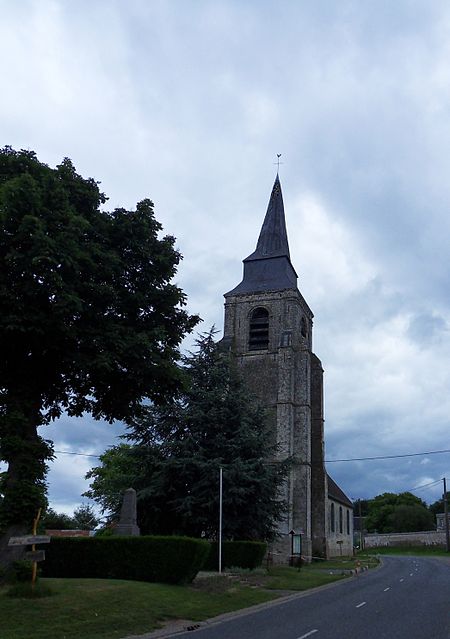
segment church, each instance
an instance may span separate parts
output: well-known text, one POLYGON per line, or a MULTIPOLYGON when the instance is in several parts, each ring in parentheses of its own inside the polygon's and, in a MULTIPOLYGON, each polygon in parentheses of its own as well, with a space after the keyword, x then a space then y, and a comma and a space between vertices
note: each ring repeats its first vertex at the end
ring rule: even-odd
POLYGON ((243 278, 240 284, 225 294, 225 309, 223 346, 234 354, 249 387, 266 409, 269 429, 278 445, 278 459, 292 458, 293 464, 284 488, 284 499, 288 505, 285 520, 280 526, 279 537, 271 549, 274 562, 285 563, 300 555, 308 561, 314 556, 324 557, 347 556, 353 554, 353 503, 326 473, 324 458, 323 370, 321 362, 312 350, 313 313, 297 286, 297 274, 291 262, 280 179, 277 174, 255 251, 243 260, 243 278))

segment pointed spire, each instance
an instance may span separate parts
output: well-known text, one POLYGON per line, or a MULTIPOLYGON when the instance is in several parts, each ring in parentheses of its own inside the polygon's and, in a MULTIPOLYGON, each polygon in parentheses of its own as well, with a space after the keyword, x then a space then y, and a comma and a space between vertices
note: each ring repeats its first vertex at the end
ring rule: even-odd
POLYGON ((285 256, 290 258, 289 248, 286 228, 283 199, 279 177, 277 173, 271 194, 265 218, 259 237, 256 249, 246 260, 264 259, 272 257, 276 257, 285 256))
POLYGON ((277 174, 271 194, 267 210, 255 251, 244 260, 244 272, 242 282, 230 292, 226 293, 225 297, 233 295, 254 293, 266 291, 276 291, 288 289, 297 289, 297 275, 291 263, 285 220, 284 208, 280 182, 277 174))

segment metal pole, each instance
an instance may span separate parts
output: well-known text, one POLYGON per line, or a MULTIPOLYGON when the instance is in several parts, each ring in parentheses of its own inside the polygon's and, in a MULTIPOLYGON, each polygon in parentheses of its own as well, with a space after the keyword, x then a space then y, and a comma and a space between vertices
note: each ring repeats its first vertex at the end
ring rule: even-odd
POLYGON ((447 489, 446 484, 446 479, 444 476, 443 481, 444 491, 443 495, 444 511, 445 531, 446 535, 446 551, 450 553, 450 537, 449 530, 448 507, 447 489))
POLYGON ((222 508, 223 502, 222 498, 223 492, 223 470, 220 466, 219 473, 219 529, 218 552, 218 567, 219 575, 222 571, 222 508))

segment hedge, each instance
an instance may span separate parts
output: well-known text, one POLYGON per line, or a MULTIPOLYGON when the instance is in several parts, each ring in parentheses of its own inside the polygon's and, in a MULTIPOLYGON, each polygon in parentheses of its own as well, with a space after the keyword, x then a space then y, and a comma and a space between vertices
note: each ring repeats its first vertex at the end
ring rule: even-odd
MULTIPOLYGON (((253 569, 261 565, 267 550, 267 544, 263 542, 249 541, 225 541, 222 545, 222 568, 237 567, 248 569, 253 569)), ((218 542, 210 542, 210 554, 203 567, 206 570, 218 570, 218 542)))
POLYGON ((75 538, 52 538, 46 549, 46 559, 41 564, 43 577, 109 578, 171 583, 188 583, 192 581, 206 560, 210 549, 207 541, 184 537, 147 536, 131 537, 107 537, 75 538))

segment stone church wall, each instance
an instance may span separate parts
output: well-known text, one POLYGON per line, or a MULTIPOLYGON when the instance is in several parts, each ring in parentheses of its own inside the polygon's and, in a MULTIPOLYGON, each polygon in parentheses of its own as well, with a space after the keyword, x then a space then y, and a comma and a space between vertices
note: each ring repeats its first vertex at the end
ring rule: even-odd
MULTIPOLYGON (((243 280, 225 295, 225 311, 224 334, 221 344, 223 349, 233 353, 249 386, 267 412, 270 435, 278 445, 277 459, 293 458, 293 465, 283 489, 283 496, 287 502, 286 520, 279 527, 280 539, 271 550, 275 562, 288 563, 294 546, 299 553, 298 544, 301 535, 301 553, 308 561, 313 553, 322 556, 341 548, 349 540, 334 536, 329 545, 327 510, 330 480, 324 470, 323 370, 320 361, 312 352, 313 313, 297 287, 298 276, 291 262, 280 182, 277 174, 272 190, 267 210, 255 250, 243 260, 243 280)), ((342 493, 342 499, 349 501, 337 486, 337 497, 342 493)))
POLYGON ((343 556, 344 557, 353 556, 353 509, 332 499, 327 499, 327 506, 328 531, 327 538, 327 556, 330 558, 343 556), (334 515, 331 513, 334 507, 334 515))
POLYGON ((437 531, 424 531, 422 532, 399 533, 381 534, 367 534, 364 538, 364 544, 365 548, 380 548, 392 546, 440 546, 445 547, 446 541, 445 536, 445 532, 437 531))
POLYGON ((327 479, 324 462, 324 422, 323 399, 323 370, 320 360, 312 353, 311 362, 311 473, 312 478, 311 483, 312 553, 315 556, 325 557, 327 553, 326 537, 327 533, 326 528, 327 524, 326 513, 326 497, 328 492, 327 479))
POLYGON ((290 539, 288 534, 292 529, 302 534, 303 552, 311 557, 311 345, 312 317, 309 309, 297 290, 285 290, 227 297, 225 308, 225 320, 224 341, 235 355, 250 389, 260 399, 268 414, 268 425, 279 448, 277 457, 281 460, 293 455, 296 461, 286 483, 283 496, 289 504, 286 521, 280 525, 280 532, 285 538, 278 543, 273 555, 283 556, 283 563, 288 559, 290 551, 290 539), (267 350, 249 350, 249 336, 250 318, 253 311, 261 307, 269 311, 269 342, 267 350))

